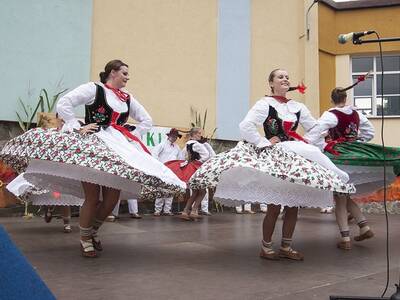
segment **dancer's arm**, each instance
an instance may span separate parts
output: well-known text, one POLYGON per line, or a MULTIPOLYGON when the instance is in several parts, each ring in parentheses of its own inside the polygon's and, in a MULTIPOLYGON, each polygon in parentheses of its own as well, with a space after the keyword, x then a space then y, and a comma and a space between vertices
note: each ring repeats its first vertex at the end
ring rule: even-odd
POLYGON ((158 160, 159 160, 159 156, 160 154, 163 150, 164 143, 163 142, 159 144, 154 147, 151 152, 152 152, 152 156, 158 160))
POLYGON ((300 125, 304 128, 305 132, 306 133, 313 129, 316 125, 317 127, 317 122, 315 118, 311 115, 311 113, 308 108, 304 105, 302 103, 302 107, 300 113, 300 117, 299 121, 300 125))
POLYGON ((96 93, 96 85, 92 82, 91 82, 81 85, 63 96, 59 99, 56 106, 56 110, 60 118, 65 122, 62 128, 62 131, 67 131, 80 130, 81 126, 77 118, 75 117, 74 108, 83 105, 89 104, 94 101, 96 93))
POLYGON ((322 116, 317 120, 317 125, 310 130, 305 136, 305 138, 309 143, 314 145, 321 149, 322 150, 326 147, 327 143, 325 141, 325 137, 327 134, 329 129, 336 127, 338 122, 337 117, 332 113, 328 111, 327 111, 322 114, 322 116))
POLYGON ((193 151, 199 153, 200 157, 200 161, 203 162, 207 161, 210 157, 210 154, 205 145, 198 142, 194 142, 196 143, 193 143, 193 151))
POLYGON ((367 142, 374 138, 375 132, 374 128, 372 124, 367 118, 366 116, 361 113, 358 113, 359 115, 360 120, 358 138, 356 139, 365 142, 367 142))
POLYGON ((137 127, 136 128, 133 132, 136 136, 140 138, 142 134, 144 134, 151 129, 152 125, 152 119, 148 113, 145 109, 135 98, 131 97, 130 106, 130 116, 134 119, 139 123, 135 125, 137 127))
POLYGON ((263 122, 265 121, 268 116, 269 112, 269 104, 264 100, 259 100, 249 111, 244 119, 239 125, 240 132, 243 139, 248 142, 260 148, 262 148, 271 145, 271 142, 266 138, 260 135, 258 131, 258 127, 262 126, 263 122))
POLYGON ((215 151, 213 149, 209 143, 207 142, 206 141, 203 145, 205 146, 209 153, 209 156, 210 158, 216 155, 215 151))

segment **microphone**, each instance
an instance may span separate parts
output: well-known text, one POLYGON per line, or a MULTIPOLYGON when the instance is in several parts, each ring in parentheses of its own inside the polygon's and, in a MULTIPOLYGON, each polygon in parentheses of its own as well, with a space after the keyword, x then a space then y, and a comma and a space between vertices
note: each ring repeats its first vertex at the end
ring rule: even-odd
POLYGON ((372 34, 375 31, 364 31, 362 32, 352 32, 345 34, 340 34, 338 37, 338 42, 341 44, 345 44, 347 41, 352 40, 353 40, 353 42, 363 36, 372 34))

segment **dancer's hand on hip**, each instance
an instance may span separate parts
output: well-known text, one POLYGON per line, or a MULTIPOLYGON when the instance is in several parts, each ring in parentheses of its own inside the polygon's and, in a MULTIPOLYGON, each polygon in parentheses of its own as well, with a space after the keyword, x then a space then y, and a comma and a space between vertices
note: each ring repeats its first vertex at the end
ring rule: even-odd
POLYGON ((90 134, 94 133, 98 131, 98 125, 95 123, 91 123, 89 124, 84 126, 80 128, 79 132, 82 134, 90 134))

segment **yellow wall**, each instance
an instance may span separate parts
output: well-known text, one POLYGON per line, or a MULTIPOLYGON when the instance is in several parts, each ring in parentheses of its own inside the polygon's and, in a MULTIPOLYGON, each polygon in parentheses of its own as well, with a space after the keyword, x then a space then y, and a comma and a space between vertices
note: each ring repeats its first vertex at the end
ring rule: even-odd
POLYGON ((270 92, 267 80, 270 71, 276 68, 281 68, 286 69, 289 73, 291 84, 296 85, 303 80, 308 87, 305 97, 297 92, 293 92, 289 95, 296 100, 304 102, 315 116, 319 113, 318 76, 318 23, 317 4, 313 7, 310 13, 310 40, 307 41, 305 35, 305 11, 313 1, 306 0, 304 1, 292 0, 286 0, 284 4, 280 1, 251 0, 251 78, 250 101, 252 105, 261 97, 270 92))
MULTIPOLYGON (((336 41, 338 34, 359 31, 374 30, 378 32, 382 38, 385 37, 396 37, 400 36, 400 28, 399 24, 400 18, 400 6, 394 7, 378 8, 344 11, 336 13, 336 41)), ((343 45, 336 43, 337 47, 337 54, 352 54, 361 53, 378 52, 378 45, 373 43, 372 44, 354 45, 350 42, 343 45)), ((383 48, 385 52, 392 51, 400 51, 400 42, 394 43, 384 43, 383 48)), ((374 34, 369 37, 363 39, 376 38, 374 34)))
MULTIPOLYGON (((400 123, 398 118, 385 118, 384 125, 384 134, 385 146, 399 147, 400 142, 398 136, 399 127, 400 123)), ((369 119, 373 125, 375 129, 375 136, 373 140, 371 141, 372 143, 381 144, 381 125, 382 123, 380 118, 379 117, 377 118, 373 118, 369 119)))
MULTIPOLYGON (((350 60, 352 55, 363 54, 377 54, 379 49, 377 44, 352 45, 351 41, 343 45, 338 43, 337 39, 339 34, 357 31, 374 30, 378 31, 382 38, 400 36, 400 28, 399 24, 400 16, 400 6, 381 8, 360 9, 344 11, 336 11, 326 5, 321 4, 318 11, 319 29, 320 92, 321 96, 321 112, 325 110, 329 103, 326 99, 328 92, 336 86, 345 86, 351 83, 350 71, 351 73, 350 60), (334 80, 331 78, 334 73, 334 80), (335 65, 331 65, 333 61, 335 65)), ((397 132, 400 125, 400 118, 387 118, 385 121, 385 142, 387 146, 400 146, 400 141, 397 137, 397 132)), ((375 128, 376 132, 375 137, 372 142, 380 144, 380 131, 381 121, 377 118, 370 118, 371 121, 375 128)), ((400 53, 400 43, 383 43, 383 51, 387 53, 391 52, 400 53)), ((352 99, 352 91, 348 91, 348 98, 352 99)), ((362 38, 364 39, 375 38, 374 36, 362 38)))
MULTIPOLYGON (((400 36, 400 28, 399 24, 400 16, 400 6, 380 8, 357 9, 342 11, 336 11, 326 5, 322 4, 318 7, 319 17, 319 48, 327 52, 338 55, 344 54, 374 53, 378 52, 378 48, 377 44, 373 44, 353 45, 351 41, 344 44, 338 44, 338 35, 340 34, 359 31, 376 30, 382 38, 387 37, 396 37, 400 36)), ((383 43, 384 52, 400 51, 400 43, 383 43)), ((362 39, 377 38, 373 35, 362 39)))
POLYGON ((251 85, 250 100, 252 104, 267 93, 269 93, 269 88, 267 78, 269 74, 273 69, 280 68, 286 69, 289 73, 292 84, 297 84, 297 82, 303 79, 304 66, 302 60, 298 58, 304 52, 302 42, 298 40, 303 30, 303 26, 299 26, 303 19, 301 12, 304 10, 302 1, 294 0, 287 0, 284 6, 278 1, 252 0, 251 5, 251 85))
POLYGON ((165 126, 188 127, 191 121, 190 110, 191 104, 200 111, 208 110, 208 129, 215 128, 216 102, 216 84, 217 0, 177 0, 173 1, 157 0, 112 0, 95 0, 93 4, 93 14, 92 55, 91 76, 92 80, 98 80, 98 74, 109 60, 116 58, 121 59, 130 66, 130 81, 127 88, 145 107, 153 118, 154 124, 165 126))
POLYGON ((325 71, 319 73, 319 83, 320 90, 319 88, 320 96, 320 114, 327 110, 331 107, 330 96, 332 90, 336 85, 336 69, 335 56, 323 51, 319 51, 319 65, 320 69, 325 71))

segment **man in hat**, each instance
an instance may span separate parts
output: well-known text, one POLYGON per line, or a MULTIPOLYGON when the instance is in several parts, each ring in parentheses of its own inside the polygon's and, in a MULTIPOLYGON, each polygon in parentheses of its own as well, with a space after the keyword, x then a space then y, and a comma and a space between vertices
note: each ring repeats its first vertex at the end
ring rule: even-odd
MULTIPOLYGON (((159 144, 154 148, 153 147, 152 155, 156 158, 163 163, 173 160, 177 160, 182 159, 182 152, 179 146, 177 145, 176 140, 182 136, 176 128, 172 128, 169 133, 167 133, 168 138, 164 141, 159 144)), ((155 209, 154 216, 160 216, 163 209, 164 215, 171 216, 174 214, 171 212, 172 200, 171 196, 170 198, 160 198, 156 199, 155 204, 155 209)))

